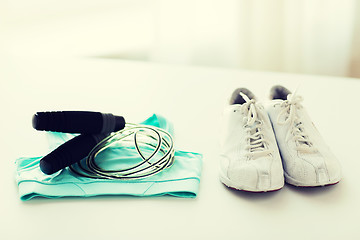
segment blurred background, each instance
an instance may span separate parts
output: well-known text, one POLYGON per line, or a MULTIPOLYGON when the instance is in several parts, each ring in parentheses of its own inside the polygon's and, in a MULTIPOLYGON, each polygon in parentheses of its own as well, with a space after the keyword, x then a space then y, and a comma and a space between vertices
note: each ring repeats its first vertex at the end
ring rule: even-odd
POLYGON ((0 55, 9 57, 36 56, 44 57, 51 56, 108 58, 200 66, 300 73, 353 77, 360 78, 360 1, 354 0, 90 0, 0 0, 0 55))

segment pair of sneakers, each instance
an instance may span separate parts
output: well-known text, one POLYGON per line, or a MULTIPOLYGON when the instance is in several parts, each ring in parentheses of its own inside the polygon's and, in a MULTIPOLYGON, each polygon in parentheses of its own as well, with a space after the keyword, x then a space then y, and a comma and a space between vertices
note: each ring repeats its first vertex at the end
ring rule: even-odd
POLYGON ((330 185, 339 182, 341 178, 341 168, 339 162, 329 149, 315 127, 303 106, 301 105, 302 97, 292 93, 287 89, 281 86, 274 86, 270 91, 270 100, 265 106, 257 101, 253 93, 245 88, 236 89, 231 96, 230 103, 224 111, 221 145, 220 180, 227 186, 235 189, 254 192, 262 192, 280 190, 284 185, 284 180, 291 185, 307 187, 330 185))

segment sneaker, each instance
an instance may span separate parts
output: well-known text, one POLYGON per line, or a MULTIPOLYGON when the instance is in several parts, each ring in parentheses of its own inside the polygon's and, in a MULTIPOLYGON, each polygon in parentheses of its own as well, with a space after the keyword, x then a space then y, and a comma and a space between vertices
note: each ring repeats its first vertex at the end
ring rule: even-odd
POLYGON ((254 95, 248 90, 244 88, 240 88, 235 90, 231 97, 230 104, 225 108, 223 118, 224 122, 222 132, 220 170, 220 179, 222 183, 231 188, 253 192, 262 192, 278 190, 282 188, 284 184, 283 170, 280 156, 272 129, 270 120, 264 108, 260 103, 256 102, 254 95))
POLYGON ((285 179, 286 182, 292 185, 305 187, 331 185, 339 182, 341 178, 341 168, 339 162, 326 145, 315 126, 308 115, 305 109, 301 104, 303 97, 293 94, 287 89, 281 86, 274 86, 271 90, 271 103, 266 107, 273 126, 283 163, 285 179))

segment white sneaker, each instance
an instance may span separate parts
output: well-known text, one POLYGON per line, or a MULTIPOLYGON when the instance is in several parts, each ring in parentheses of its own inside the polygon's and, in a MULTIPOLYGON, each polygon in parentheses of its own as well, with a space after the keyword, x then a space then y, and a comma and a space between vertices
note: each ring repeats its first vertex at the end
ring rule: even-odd
POLYGON ((271 90, 271 97, 272 101, 266 107, 272 123, 281 155, 283 163, 285 177, 285 181, 290 184, 297 186, 321 186, 338 183, 341 178, 341 168, 338 161, 326 145, 304 108, 300 103, 302 101, 302 97, 295 94, 291 94, 289 90, 281 86, 274 86, 271 90))
POLYGON ((270 120, 263 106, 255 101, 254 95, 248 90, 244 88, 240 88, 235 90, 230 101, 230 105, 225 108, 223 117, 224 122, 222 132, 220 170, 220 180, 227 186, 239 190, 258 192, 274 191, 282 188, 284 184, 283 170, 280 156, 272 129, 270 120))

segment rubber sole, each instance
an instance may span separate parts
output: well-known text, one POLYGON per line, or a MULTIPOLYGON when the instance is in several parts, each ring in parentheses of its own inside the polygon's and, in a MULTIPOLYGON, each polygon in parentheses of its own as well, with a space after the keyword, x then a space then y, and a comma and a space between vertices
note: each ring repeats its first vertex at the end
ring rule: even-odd
POLYGON ((267 189, 256 189, 246 186, 241 186, 232 182, 231 181, 231 180, 221 175, 220 176, 220 181, 227 187, 236 190, 248 192, 272 192, 277 191, 283 188, 284 184, 283 184, 279 186, 274 187, 267 189))
POLYGON ((325 183, 303 183, 296 180, 291 177, 285 172, 284 171, 285 182, 288 184, 298 187, 320 187, 325 186, 338 184, 336 183, 340 182, 341 178, 335 179, 325 183))

